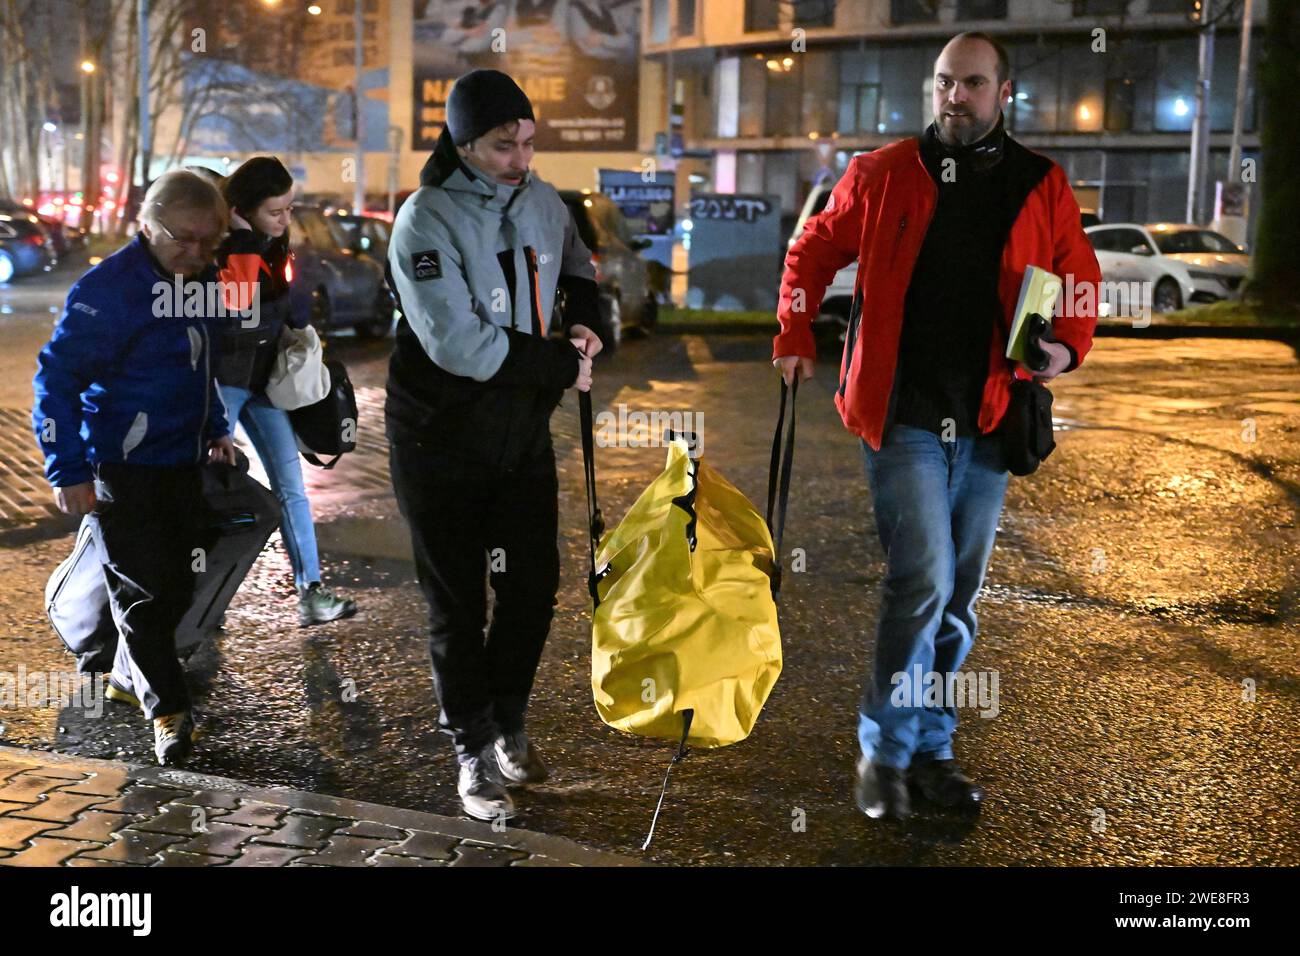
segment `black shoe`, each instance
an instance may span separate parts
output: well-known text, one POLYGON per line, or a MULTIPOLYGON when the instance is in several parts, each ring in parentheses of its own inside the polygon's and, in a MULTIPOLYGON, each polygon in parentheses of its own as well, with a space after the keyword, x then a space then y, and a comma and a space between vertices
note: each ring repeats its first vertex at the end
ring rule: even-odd
POLYGON ((855 800, 860 810, 873 819, 887 818, 900 820, 908 817, 911 811, 910 798, 907 787, 905 773, 894 768, 872 762, 864 758, 858 758, 855 800))
POLYGON ((980 809, 984 796, 983 790, 964 774, 952 759, 939 760, 921 757, 915 757, 909 769, 908 777, 927 801, 945 808, 974 812, 980 809))

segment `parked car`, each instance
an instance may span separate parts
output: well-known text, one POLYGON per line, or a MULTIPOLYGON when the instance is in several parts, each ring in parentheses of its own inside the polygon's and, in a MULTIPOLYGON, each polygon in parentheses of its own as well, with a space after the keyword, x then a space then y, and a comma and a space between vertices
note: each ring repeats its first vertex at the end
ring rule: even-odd
POLYGON ((6 283, 15 278, 50 270, 57 261, 43 227, 29 216, 0 213, 0 284, 6 283))
POLYGON ((359 256, 342 246, 321 210, 309 207, 295 207, 293 214, 290 238, 292 255, 291 306, 296 317, 304 317, 320 332, 350 326, 363 338, 381 338, 391 333, 395 325, 395 307, 385 282, 382 265, 366 256, 359 256))
MULTIPOLYGON (((819 314, 814 320, 814 324, 828 322, 836 323, 847 330, 856 281, 858 265, 856 260, 838 271, 824 295, 819 314)), ((809 219, 819 214, 824 210, 835 184, 831 181, 814 186, 806 199, 787 244, 787 248, 792 245, 802 233, 809 219)))
POLYGON ((346 249, 351 249, 354 255, 367 257, 379 263, 381 270, 386 260, 392 225, 386 220, 377 216, 335 212, 326 217, 340 245, 346 249))
POLYGON ((1140 283, 1141 299, 1137 302, 1116 302, 1111 288, 1106 289, 1102 299, 1109 304, 1111 314, 1147 307, 1158 313, 1173 312, 1187 305, 1238 298, 1250 264, 1249 256, 1232 241, 1218 233, 1195 225, 1171 223, 1144 224, 1119 223, 1094 226, 1084 230, 1095 250, 1105 283, 1140 283))
POLYGON ((658 300, 652 291, 650 263, 638 253, 651 245, 650 240, 632 237, 623 213, 607 195, 589 190, 561 190, 559 194, 572 214, 579 236, 591 252, 600 294, 601 328, 594 329, 609 352, 614 351, 625 332, 633 330, 645 335, 655 327, 658 315, 658 300))
POLYGON ((55 217, 44 215, 29 207, 10 200, 0 200, 0 214, 27 221, 38 226, 45 235, 50 250, 56 261, 74 249, 85 245, 85 234, 83 230, 67 226, 55 217))

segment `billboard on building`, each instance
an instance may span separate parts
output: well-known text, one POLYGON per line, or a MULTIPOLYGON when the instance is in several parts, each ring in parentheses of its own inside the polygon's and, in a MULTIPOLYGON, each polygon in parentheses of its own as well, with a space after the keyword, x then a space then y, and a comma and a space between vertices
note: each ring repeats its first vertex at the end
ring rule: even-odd
POLYGON ((600 169, 598 173, 599 190, 610 198, 622 211, 627 221, 629 230, 634 235, 672 235, 674 228, 674 202, 675 176, 671 173, 658 172, 648 175, 635 171, 600 169))
POLYGON ((413 149, 431 151, 445 121, 445 103, 455 78, 476 68, 498 69, 510 74, 530 97, 537 122, 535 148, 550 151, 634 151, 637 144, 637 89, 641 0, 499 0, 484 4, 463 0, 415 0, 412 33, 414 116, 413 149))

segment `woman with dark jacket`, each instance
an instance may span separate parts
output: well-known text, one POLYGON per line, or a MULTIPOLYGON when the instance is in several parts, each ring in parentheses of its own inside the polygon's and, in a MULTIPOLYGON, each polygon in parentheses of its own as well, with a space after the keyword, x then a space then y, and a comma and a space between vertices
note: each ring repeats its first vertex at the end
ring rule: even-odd
POLYGON ((355 601, 339 597, 322 586, 316 538, 295 438, 287 412, 272 405, 265 395, 284 326, 303 327, 291 314, 289 291, 289 227, 292 210, 293 179, 287 169, 274 157, 255 157, 242 164, 224 183, 223 192, 231 212, 231 231, 217 251, 217 263, 226 289, 227 307, 245 312, 246 316, 232 315, 223 320, 218 330, 216 375, 231 426, 238 420, 250 438, 282 506, 282 537, 293 568, 298 594, 299 625, 303 627, 351 616, 357 611, 355 601))

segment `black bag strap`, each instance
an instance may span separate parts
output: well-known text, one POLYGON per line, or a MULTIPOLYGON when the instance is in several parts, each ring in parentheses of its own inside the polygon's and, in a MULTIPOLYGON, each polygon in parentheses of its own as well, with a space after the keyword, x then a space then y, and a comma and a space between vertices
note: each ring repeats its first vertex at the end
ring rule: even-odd
POLYGON ((301 456, 311 464, 317 467, 328 470, 333 469, 343 456, 341 454, 333 456, 328 463, 322 461, 319 457, 312 453, 303 452, 301 456))
POLYGON ((780 381, 780 401, 778 417, 773 440, 769 472, 766 521, 774 543, 774 561, 772 583, 772 591, 774 598, 779 596, 782 578, 782 541, 788 502, 796 429, 796 406, 798 383, 797 369, 792 385, 787 385, 783 377, 780 381), (786 414, 787 395, 790 407, 789 428, 783 447, 782 438, 786 414))
POLYGON ((596 570, 596 549, 605 527, 602 513, 598 503, 595 473, 592 400, 588 391, 579 391, 580 422, 587 501, 590 567, 588 581, 588 589, 593 601, 593 611, 599 602, 597 585, 599 580, 596 570))

